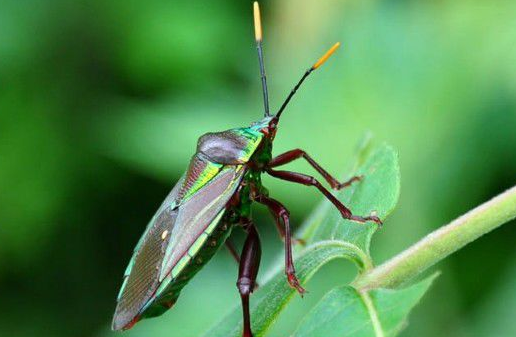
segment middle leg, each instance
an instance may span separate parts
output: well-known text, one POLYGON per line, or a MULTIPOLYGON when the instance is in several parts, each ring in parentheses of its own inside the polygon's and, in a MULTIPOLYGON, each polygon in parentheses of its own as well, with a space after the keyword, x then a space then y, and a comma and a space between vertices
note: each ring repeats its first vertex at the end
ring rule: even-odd
POLYGON ((240 264, 240 258, 234 245, 230 240, 229 238, 225 241, 225 245, 233 259, 235 260, 237 264, 240 264))
POLYGON ((382 224, 381 220, 377 216, 373 215, 368 216, 364 217, 355 215, 353 215, 351 211, 334 196, 318 181, 313 177, 303 174, 294 172, 286 171, 280 171, 269 169, 265 171, 272 176, 280 179, 305 185, 309 186, 313 186, 317 188, 329 201, 333 203, 340 212, 343 218, 362 223, 368 221, 372 221, 380 225, 382 224))
POLYGON ((291 229, 290 227, 289 212, 280 202, 262 194, 254 195, 254 200, 266 206, 274 217, 279 227, 280 222, 283 222, 284 230, 285 256, 285 272, 287 276, 287 279, 291 287, 297 290, 301 296, 306 292, 304 288, 302 288, 297 278, 293 261, 291 229))
POLYGON ((354 176, 345 182, 341 183, 329 173, 321 166, 310 156, 304 150, 298 149, 294 149, 279 155, 271 160, 268 165, 269 168, 272 168, 284 165, 298 159, 303 158, 328 182, 333 189, 339 190, 349 186, 354 182, 362 179, 362 176, 354 176))

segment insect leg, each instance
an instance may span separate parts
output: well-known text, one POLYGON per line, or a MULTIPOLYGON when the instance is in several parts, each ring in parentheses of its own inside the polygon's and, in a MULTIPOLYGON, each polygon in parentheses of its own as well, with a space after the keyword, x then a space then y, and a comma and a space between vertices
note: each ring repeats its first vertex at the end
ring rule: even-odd
POLYGON ((267 169, 267 173, 274 177, 284 180, 301 184, 308 186, 313 186, 317 188, 329 201, 333 203, 340 212, 343 218, 362 223, 368 221, 372 221, 378 224, 382 224, 381 220, 376 216, 372 215, 364 217, 353 215, 351 211, 334 196, 318 181, 313 177, 303 174, 294 172, 286 171, 278 171, 270 169, 267 169))
POLYGON ((229 241, 229 239, 225 241, 225 245, 229 252, 232 257, 236 262, 238 265, 240 262, 240 258, 233 243, 229 241))
POLYGON ((346 187, 350 186, 353 182, 358 181, 363 177, 359 176, 355 176, 345 182, 341 183, 324 169, 303 150, 299 149, 295 149, 281 154, 274 158, 269 162, 268 167, 272 168, 284 165, 298 159, 303 158, 328 182, 333 189, 339 190, 346 187))
MULTIPOLYGON (((285 228, 284 227, 280 220, 276 216, 275 218, 275 224, 279 234, 281 240, 285 242, 286 238, 285 228)), ((297 244, 304 245, 306 244, 305 240, 297 238, 291 238, 292 244, 297 244)))
POLYGON ((251 329, 249 305, 249 296, 254 290, 256 283, 256 279, 259 267, 261 255, 261 246, 259 236, 255 227, 251 222, 247 226, 248 235, 244 244, 240 259, 239 272, 237 283, 237 287, 241 297, 243 312, 243 337, 252 337, 253 335, 251 329))
POLYGON ((268 207, 268 208, 278 223, 280 219, 283 221, 284 229, 285 253, 285 271, 289 284, 298 291, 301 295, 306 292, 301 286, 296 276, 295 271, 292 254, 292 243, 289 216, 288 210, 279 202, 262 194, 258 194, 253 198, 258 202, 268 207))

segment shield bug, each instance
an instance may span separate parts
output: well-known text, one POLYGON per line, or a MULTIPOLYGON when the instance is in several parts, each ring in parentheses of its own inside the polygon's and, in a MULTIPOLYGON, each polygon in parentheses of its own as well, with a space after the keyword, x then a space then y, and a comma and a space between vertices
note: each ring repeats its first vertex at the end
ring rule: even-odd
POLYGON ((339 46, 338 42, 306 71, 290 93, 276 114, 270 114, 262 45, 262 32, 259 6, 255 1, 254 6, 255 36, 263 91, 264 117, 250 126, 205 134, 199 138, 196 151, 186 172, 172 190, 151 220, 136 247, 124 275, 123 283, 118 296, 112 327, 115 331, 128 329, 141 319, 160 315, 173 306, 186 283, 205 265, 221 246, 225 243, 239 263, 237 287, 241 297, 243 312, 243 337, 252 337, 249 308, 249 296, 254 290, 261 257, 261 245, 257 229, 251 218, 251 204, 255 202, 265 205, 273 215, 280 234, 285 244, 285 265, 286 281, 302 295, 305 291, 296 277, 292 254, 292 241, 288 210, 278 201, 270 197, 261 180, 261 175, 265 173, 280 179, 317 188, 340 212, 343 218, 358 222, 371 221, 381 225, 381 220, 374 215, 357 216, 336 198, 315 178, 305 174, 275 169, 302 157, 322 176, 333 189, 341 189, 360 179, 356 176, 342 183, 332 176, 300 148, 272 157, 272 147, 279 120, 287 105, 306 78, 329 58, 339 46), (240 226, 248 234, 240 255, 226 240, 234 226, 240 226))

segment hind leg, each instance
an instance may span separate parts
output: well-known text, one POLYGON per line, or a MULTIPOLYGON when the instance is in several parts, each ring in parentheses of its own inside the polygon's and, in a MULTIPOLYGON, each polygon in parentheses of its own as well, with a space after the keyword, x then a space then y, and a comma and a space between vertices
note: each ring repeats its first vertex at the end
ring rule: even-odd
POLYGON ((255 287, 261 256, 261 245, 258 233, 253 223, 250 222, 246 224, 247 236, 246 240, 244 244, 240 258, 239 271, 237 286, 241 299, 243 311, 243 328, 242 337, 253 337, 251 326, 249 303, 249 298, 255 287))

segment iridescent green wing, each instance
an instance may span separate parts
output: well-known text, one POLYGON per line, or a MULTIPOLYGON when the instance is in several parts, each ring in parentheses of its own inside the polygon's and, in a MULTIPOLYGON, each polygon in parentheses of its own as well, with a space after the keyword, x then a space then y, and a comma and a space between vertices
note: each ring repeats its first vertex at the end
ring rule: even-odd
MULTIPOLYGON (((172 209, 176 207, 179 203, 180 199, 178 197, 183 185, 185 180, 186 174, 184 174, 178 181, 171 191, 167 196, 158 209, 147 226, 145 230, 134 249, 133 254, 129 263, 124 273, 124 279, 129 275, 134 264, 137 253, 140 249, 143 243, 148 236, 150 231, 152 231, 156 226, 157 222, 164 220, 163 216, 166 212, 167 209, 172 209)), ((119 292, 117 300, 119 300, 122 293, 123 287, 122 287, 119 292)))
POLYGON ((152 287, 154 282, 152 277, 153 271, 162 258, 159 253, 162 249, 158 247, 163 243, 158 239, 160 233, 169 226, 174 224, 177 213, 175 210, 179 200, 179 194, 184 184, 186 173, 177 183, 169 194, 165 199, 149 223, 134 250, 130 261, 124 273, 124 280, 117 298, 117 305, 112 324, 113 330, 119 330, 124 328, 134 319, 135 315, 139 310, 140 302, 150 298, 152 287), (147 292, 144 287, 149 287, 147 292))
POLYGON ((213 220, 221 217, 221 212, 225 207, 227 203, 234 193, 242 178, 245 170, 243 166, 239 165, 237 166, 227 166, 222 169, 216 177, 211 180, 208 184, 193 195, 186 201, 181 203, 176 221, 179 225, 173 228, 160 273, 160 282, 166 277, 179 262, 186 264, 195 252, 191 248, 198 250, 204 243, 210 234, 212 229, 217 225, 213 220))
POLYGON ((112 326, 114 330, 129 328, 138 318, 148 302, 154 298, 164 276, 163 271, 172 269, 177 259, 186 255, 189 248, 204 232, 225 207, 228 201, 237 189, 244 173, 244 166, 224 166, 207 163, 198 163, 203 159, 194 157, 189 171, 174 188, 151 221, 137 247, 125 274, 125 278, 119 295, 112 326), (168 267, 164 268, 165 260, 168 267))

